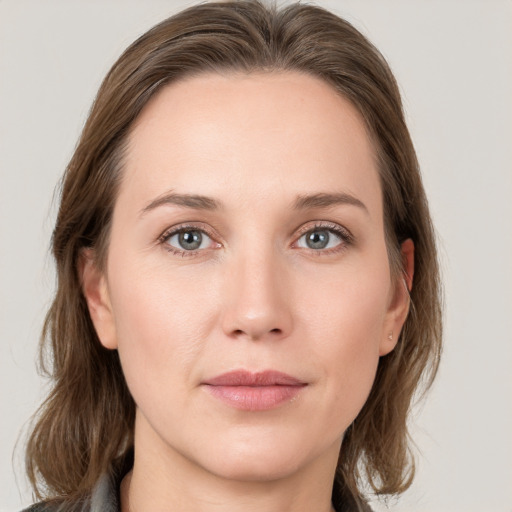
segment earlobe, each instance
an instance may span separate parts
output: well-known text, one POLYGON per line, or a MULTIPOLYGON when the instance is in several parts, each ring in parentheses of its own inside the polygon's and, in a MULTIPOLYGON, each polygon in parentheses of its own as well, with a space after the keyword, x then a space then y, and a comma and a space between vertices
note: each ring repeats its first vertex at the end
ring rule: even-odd
POLYGON ((393 331, 388 332, 384 334, 384 338, 381 342, 379 348, 379 356, 383 356, 389 353, 395 348, 398 338, 393 331))
POLYGON ((399 277, 399 282, 395 284, 393 297, 388 312, 387 319, 379 349, 380 356, 386 355, 394 349, 398 340, 399 336, 408 314, 410 305, 410 291, 412 291, 414 271, 414 243, 411 239, 407 239, 401 245, 401 254, 403 269, 403 274, 399 277))
POLYGON ((106 278, 103 272, 100 271, 95 262, 94 253, 93 249, 83 249, 80 256, 78 269, 84 296, 86 300, 90 316, 101 344, 106 348, 111 349, 117 349, 117 342, 114 318, 107 286, 106 278))

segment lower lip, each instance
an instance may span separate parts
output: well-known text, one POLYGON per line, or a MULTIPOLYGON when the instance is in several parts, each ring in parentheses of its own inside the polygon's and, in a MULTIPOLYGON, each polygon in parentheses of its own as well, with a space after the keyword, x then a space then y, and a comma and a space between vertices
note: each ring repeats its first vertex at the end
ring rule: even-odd
POLYGON ((206 388, 212 395, 233 408, 248 411, 262 411, 276 408, 285 403, 290 401, 297 396, 300 391, 306 386, 302 385, 280 385, 258 386, 223 386, 205 385, 206 388))

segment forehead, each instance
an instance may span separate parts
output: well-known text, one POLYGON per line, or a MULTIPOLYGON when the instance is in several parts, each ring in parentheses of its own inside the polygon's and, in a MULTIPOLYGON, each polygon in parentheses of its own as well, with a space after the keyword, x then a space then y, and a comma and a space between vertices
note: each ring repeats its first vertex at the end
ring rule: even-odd
POLYGON ((380 211, 380 188, 373 149, 361 116, 354 106, 323 81, 299 72, 205 74, 167 85, 150 101, 132 127, 125 163, 125 173, 120 195, 131 195, 131 201, 141 202, 169 190, 221 197, 229 194, 232 199, 252 195, 268 200, 281 200, 310 192, 342 191, 366 198, 367 202, 378 202, 373 206, 380 211))

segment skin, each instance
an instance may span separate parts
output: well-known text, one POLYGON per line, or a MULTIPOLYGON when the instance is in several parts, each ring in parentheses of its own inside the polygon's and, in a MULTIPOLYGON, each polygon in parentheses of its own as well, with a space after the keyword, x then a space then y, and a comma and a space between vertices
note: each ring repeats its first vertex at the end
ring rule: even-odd
MULTIPOLYGON (((344 432, 355 418, 368 398, 380 357, 393 349, 409 308, 409 296, 402 281, 391 277, 384 235, 381 189, 372 146, 358 110, 321 80, 296 72, 262 74, 206 74, 166 86, 146 107, 131 130, 122 184, 115 206, 105 274, 95 266, 93 252, 84 253, 82 276, 90 313, 103 346, 119 351, 125 377, 137 405, 134 468, 122 484, 122 510, 127 511, 179 510, 196 511, 328 511, 334 473, 344 432), (241 411, 222 403, 205 390, 202 381, 234 369, 283 371, 307 384, 294 399, 268 411, 241 411), (158 200, 171 193, 207 196, 220 204, 218 209, 193 208, 158 200), (180 246, 178 236, 168 233, 182 226, 204 232, 201 248, 187 252, 180 246), (329 193, 344 194, 343 201, 333 204, 310 203, 294 209, 298 197, 329 193), (309 247, 305 233, 319 236, 321 231, 330 238, 327 248, 309 247)), ((401 247, 407 274, 412 279, 413 245, 409 240, 401 247)))

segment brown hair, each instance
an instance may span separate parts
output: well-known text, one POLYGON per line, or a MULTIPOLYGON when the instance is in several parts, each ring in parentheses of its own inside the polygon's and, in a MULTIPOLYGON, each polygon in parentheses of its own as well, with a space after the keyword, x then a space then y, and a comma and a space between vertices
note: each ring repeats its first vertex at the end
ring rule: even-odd
POLYGON ((41 364, 53 380, 52 390, 41 407, 27 447, 26 465, 36 496, 77 498, 89 492, 101 473, 132 447, 135 407, 125 382, 117 352, 104 349, 98 340, 81 289, 77 266, 83 247, 93 247, 101 268, 108 248, 109 229, 122 170, 124 147, 131 125, 154 94, 167 83, 207 71, 301 71, 325 81, 356 106, 364 118, 377 153, 383 194, 386 237, 391 268, 395 276, 401 272, 400 243, 410 237, 415 245, 415 269, 411 298, 411 309, 395 350, 380 360, 375 383, 365 406, 344 435, 333 494, 346 502, 360 503, 362 483, 366 481, 377 493, 394 494, 404 491, 411 484, 415 466, 409 447, 407 416, 418 387, 428 389, 436 373, 441 349, 441 296, 434 234, 413 146, 405 123, 398 86, 386 62, 373 45, 349 23, 322 8, 294 3, 281 9, 254 1, 205 3, 185 10, 157 25, 134 42, 116 62, 102 84, 62 182, 61 201, 52 241, 58 280, 56 295, 45 321, 41 346, 41 364))

